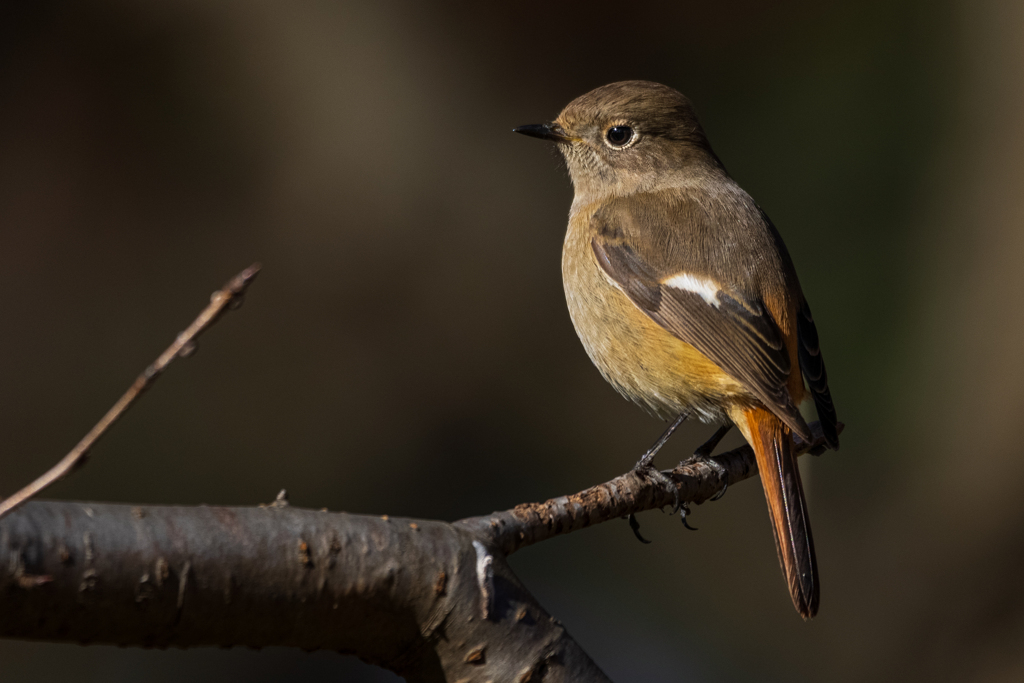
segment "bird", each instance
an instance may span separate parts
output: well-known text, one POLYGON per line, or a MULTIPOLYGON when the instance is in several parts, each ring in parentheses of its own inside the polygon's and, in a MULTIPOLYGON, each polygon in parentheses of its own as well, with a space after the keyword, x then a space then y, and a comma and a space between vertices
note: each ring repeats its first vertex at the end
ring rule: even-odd
POLYGON ((571 101, 553 122, 516 127, 515 132, 555 143, 565 160, 574 190, 562 256, 562 276, 570 317, 585 350, 604 378, 623 396, 672 424, 636 466, 653 470, 652 458, 679 424, 691 417, 723 426, 693 456, 710 463, 710 452, 734 424, 755 452, 780 562, 795 609, 806 620, 817 614, 820 600, 819 577, 808 512, 794 449, 794 434, 810 442, 812 433, 798 407, 807 395, 813 400, 827 447, 838 450, 838 423, 814 321, 791 258, 775 225, 753 199, 733 180, 711 146, 689 99, 674 88, 650 81, 611 82, 571 101))

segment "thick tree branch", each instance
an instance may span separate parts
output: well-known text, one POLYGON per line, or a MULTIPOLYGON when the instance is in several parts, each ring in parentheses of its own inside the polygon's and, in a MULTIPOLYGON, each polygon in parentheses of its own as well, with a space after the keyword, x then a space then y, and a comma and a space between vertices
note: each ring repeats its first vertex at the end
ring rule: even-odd
POLYGON ((604 681, 608 680, 564 630, 521 585, 501 555, 492 555, 468 530, 440 522, 319 512, 272 505, 265 508, 143 507, 56 502, 29 502, 0 524, 0 637, 164 647, 281 645, 352 653, 415 681, 604 681))
MULTIPOLYGON (((413 681, 607 681, 606 677, 516 578, 506 561, 507 555, 526 545, 628 514, 674 504, 675 496, 658 481, 630 473, 577 494, 452 523, 291 509, 283 499, 263 508, 157 507, 32 501, 0 523, 0 637, 164 647, 282 645, 346 652, 393 670, 413 681)), ((722 484, 714 469, 702 464, 664 472, 677 484, 682 502, 699 503, 715 494, 722 484)), ((716 457, 733 485, 757 472, 752 452, 745 446, 716 457)), ((801 452, 820 449, 820 430, 814 443, 800 445, 801 452)))

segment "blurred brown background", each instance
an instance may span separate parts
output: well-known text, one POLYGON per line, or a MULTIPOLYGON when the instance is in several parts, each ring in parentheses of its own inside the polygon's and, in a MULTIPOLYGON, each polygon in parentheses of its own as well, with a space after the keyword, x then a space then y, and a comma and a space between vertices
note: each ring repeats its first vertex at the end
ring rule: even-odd
MULTIPOLYGON (((617 681, 1016 681, 1024 679, 1024 468, 1019 429, 1024 398, 1024 229, 1024 3, 1003 1, 504 3, 111 1, 4 3, 0 36, 0 494, 12 493, 68 450, 227 278, 256 259, 266 266, 243 309, 222 321, 98 447, 89 466, 48 492, 51 497, 144 503, 252 505, 287 487, 294 505, 451 520, 578 490, 625 471, 663 428, 606 386, 579 346, 565 309, 558 262, 572 188, 552 149, 511 133, 512 126, 549 120, 572 98, 608 81, 639 77, 672 84, 693 98, 719 157, 772 217, 786 239, 818 321, 840 417, 848 425, 841 452, 804 463, 823 582, 822 613, 808 625, 794 614, 777 565, 760 485, 737 484, 720 503, 695 508, 696 534, 656 511, 640 517, 651 546, 641 546, 621 522, 526 549, 512 560, 524 581, 617 681)), ((156 651, 0 641, 4 683, 47 681, 393 681, 396 677, 341 655, 287 651, 156 651)), ((693 424, 671 443, 660 464, 683 457, 711 431, 693 424)))

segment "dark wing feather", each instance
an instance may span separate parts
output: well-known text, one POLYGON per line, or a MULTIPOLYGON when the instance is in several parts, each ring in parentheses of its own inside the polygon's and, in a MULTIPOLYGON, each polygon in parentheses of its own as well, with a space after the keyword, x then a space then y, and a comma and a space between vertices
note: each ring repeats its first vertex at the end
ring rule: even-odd
POLYGON ((828 385, 827 373, 819 345, 818 335, 809 306, 805 302, 799 313, 797 321, 799 344, 798 354, 799 362, 803 375, 811 391, 827 445, 834 450, 838 449, 837 416, 828 385))
POLYGON ((806 439, 810 439, 810 430, 790 397, 787 384, 792 369, 782 333, 761 302, 748 300, 724 291, 718 291, 719 306, 713 306, 696 293, 662 285, 656 272, 628 245, 619 240, 607 240, 599 233, 591 242, 599 265, 641 310, 668 331, 696 348, 728 374, 746 387, 789 427, 806 439))

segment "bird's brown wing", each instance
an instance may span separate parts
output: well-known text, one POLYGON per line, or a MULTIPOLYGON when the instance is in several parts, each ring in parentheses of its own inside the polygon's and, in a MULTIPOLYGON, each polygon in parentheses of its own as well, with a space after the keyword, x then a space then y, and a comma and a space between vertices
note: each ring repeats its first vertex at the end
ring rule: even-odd
MULTIPOLYGON (((783 334, 761 300, 744 296, 731 289, 687 288, 666 284, 677 273, 667 272, 665 266, 655 266, 645 259, 629 244, 623 231, 612 225, 601 225, 593 230, 592 247, 599 265, 639 309, 672 334, 693 346, 746 388, 792 430, 809 440, 810 430, 790 396, 788 383, 792 369, 783 334)), ((694 282, 698 284, 712 282, 696 273, 694 282)), ((614 217, 600 216, 594 220, 606 221, 614 217)))

